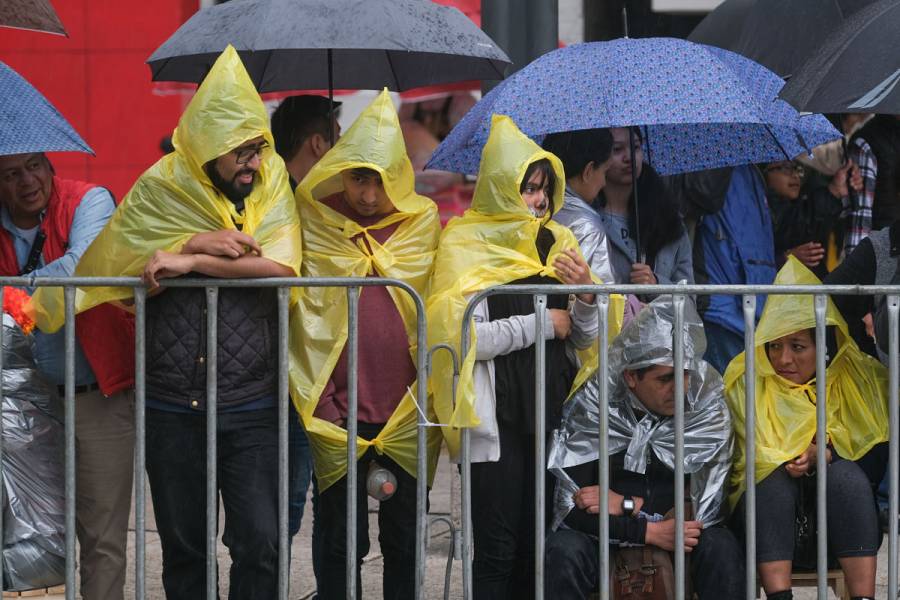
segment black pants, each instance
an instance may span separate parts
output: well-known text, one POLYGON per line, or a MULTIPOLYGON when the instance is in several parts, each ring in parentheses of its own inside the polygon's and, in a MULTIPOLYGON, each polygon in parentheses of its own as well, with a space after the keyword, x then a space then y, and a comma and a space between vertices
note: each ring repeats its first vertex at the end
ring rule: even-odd
MULTIPOLYGON (((384 600, 404 600, 414 598, 415 571, 416 480, 386 455, 379 455, 371 448, 359 461, 357 467, 357 560, 359 566, 370 549, 368 526, 368 500, 366 482, 369 466, 373 460, 393 473, 399 483, 393 496, 380 503, 378 516, 379 542, 384 561, 383 596, 384 600)), ((346 596, 346 524, 347 480, 346 476, 319 493, 316 531, 320 537, 314 545, 318 553, 317 590, 319 600, 343 600, 346 596)), ((359 436, 365 439, 373 439, 384 425, 358 423, 359 436)), ((356 568, 357 597, 362 598, 359 567, 356 568)))
MULTIPOLYGON (((534 436, 510 431, 500 425, 500 458, 498 462, 473 463, 471 467, 472 485, 472 517, 474 540, 473 584, 475 600, 527 599, 534 596, 534 537, 535 533, 534 476, 534 436)), ((553 478, 548 472, 547 478, 548 490, 553 478)))
MULTIPOLYGON (((827 523, 829 554, 837 558, 876 555, 881 539, 876 506, 871 485, 862 468, 854 462, 847 460, 837 460, 828 465, 827 476, 827 523)), ((782 466, 756 485, 757 519, 757 562, 764 562, 790 560, 794 559, 794 526, 797 502, 802 478, 792 478, 782 466)), ((736 512, 742 523, 746 504, 742 497, 736 512)))
MULTIPOLYGON (((599 586, 598 564, 599 551, 597 538, 582 532, 569 529, 562 529, 549 534, 546 545, 545 568, 545 597, 549 600, 581 600, 589 597, 599 586)), ((744 598, 745 588, 744 560, 740 545, 731 531, 723 527, 717 526, 703 530, 698 544, 689 555, 690 575, 694 590, 701 600, 739 600, 744 598)))
MULTIPOLYGON (((232 560, 229 598, 269 600, 277 595, 278 532, 277 527, 277 417, 275 409, 219 414, 217 430, 217 482, 225 512, 224 544, 229 548, 232 560)), ((206 567, 206 415, 169 412, 149 409, 147 413, 147 467, 157 528, 160 536, 163 554, 163 584, 168 600, 194 600, 205 597, 206 567)))

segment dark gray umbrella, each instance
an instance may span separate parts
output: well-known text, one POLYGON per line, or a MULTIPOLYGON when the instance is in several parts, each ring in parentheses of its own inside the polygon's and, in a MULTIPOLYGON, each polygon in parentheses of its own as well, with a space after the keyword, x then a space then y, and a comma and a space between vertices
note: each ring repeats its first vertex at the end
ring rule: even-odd
POLYGON ((233 0, 227 3, 201 10, 180 27, 148 60, 155 81, 200 82, 220 53, 231 43, 238 51, 259 92, 307 89, 379 89, 385 86, 397 91, 434 84, 477 79, 502 79, 510 61, 504 52, 460 11, 424 0, 233 0))
POLYGON ((839 30, 834 32, 813 58, 802 65, 794 76, 781 91, 781 97, 801 110, 815 112, 900 114, 900 0, 882 0, 854 14, 839 30))
POLYGON ((726 0, 699 23, 689 36, 690 41, 716 46, 739 53, 758 62, 783 77, 790 77, 803 62, 809 58, 849 16, 876 0, 726 0))
POLYGON ((1 0, 0 5, 0 27, 5 27, 43 32, 68 36, 58 16, 54 10, 49 0, 1 0))

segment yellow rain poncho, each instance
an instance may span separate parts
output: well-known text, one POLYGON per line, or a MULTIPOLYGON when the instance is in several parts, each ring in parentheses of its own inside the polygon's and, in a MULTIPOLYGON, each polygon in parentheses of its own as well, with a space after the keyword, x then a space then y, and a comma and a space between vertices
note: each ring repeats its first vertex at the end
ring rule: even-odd
MULTIPOLYGON (((229 46, 219 57, 184 112, 173 135, 174 152, 163 157, 139 178, 105 227, 82 257, 76 269, 75 276, 139 276, 156 249, 176 253, 194 234, 237 228, 236 223, 261 246, 264 257, 289 267, 298 273, 301 260, 300 224, 283 160, 275 153, 266 110, 235 49, 229 46), (261 135, 270 146, 264 150, 253 191, 246 199, 244 213, 239 215, 231 201, 215 188, 203 167, 208 162, 261 135)), ((39 326, 46 331, 56 331, 63 323, 62 291, 58 288, 41 288, 33 297, 39 326)), ((104 302, 131 298, 131 288, 86 288, 78 290, 75 309, 80 312, 104 302)))
MULTIPOLYGON (((802 454, 814 439, 816 432, 816 378, 803 385, 791 382, 775 373, 766 353, 765 343, 795 332, 815 327, 813 295, 769 295, 756 332, 756 482, 763 480, 782 464, 802 454)), ((827 411, 827 434, 838 454, 845 459, 858 460, 875 445, 888 440, 888 407, 887 372, 879 362, 861 351, 849 335, 847 325, 829 298, 825 322, 836 329, 837 352, 826 369, 827 411)), ((745 463, 745 393, 744 388, 745 356, 742 352, 729 364, 724 377, 726 397, 732 415, 736 438, 730 500, 733 507, 744 491, 745 463)), ((821 283, 814 274, 791 256, 776 278, 775 284, 817 285, 821 283)))
MULTIPOLYGON (((551 219, 551 213, 536 219, 528 209, 519 191, 521 182, 529 165, 538 160, 549 159, 557 180, 552 203, 554 213, 562 207, 564 172, 560 160, 554 155, 543 150, 520 131, 508 116, 495 115, 492 120, 491 132, 484 148, 472 204, 462 217, 451 220, 442 234, 435 264, 428 304, 429 345, 448 342, 459 354, 462 319, 470 295, 490 287, 505 284, 534 275, 558 278, 552 266, 557 256, 565 249, 580 251, 577 240, 569 229, 551 219), (544 265, 534 242, 542 226, 550 230, 555 240, 544 265)), ((463 356, 455 403, 452 392, 453 369, 449 354, 442 351, 434 354, 431 382, 435 408, 440 423, 445 424, 444 435, 452 455, 456 456, 459 449, 459 428, 479 426, 475 405, 473 380, 476 340, 473 325, 468 355, 463 356)), ((618 301, 611 314, 612 332, 617 333, 621 322, 622 304, 618 301)), ((576 380, 576 388, 584 379, 584 367, 576 380)), ((586 366, 591 360, 588 352, 586 366)))
MULTIPOLYGON (((437 207, 431 200, 415 193, 413 168, 407 155, 397 115, 386 89, 361 115, 336 144, 306 176, 297 190, 297 202, 303 223, 304 253, 303 275, 313 277, 365 277, 369 275, 398 279, 407 283, 423 297, 431 270, 440 229, 437 207), (342 190, 341 171, 366 167, 380 173, 387 195, 397 210, 366 229, 319 201, 342 190), (382 246, 368 232, 399 223, 398 228, 382 246), (352 240, 362 233, 369 246, 362 239, 352 240)), ((291 389, 294 402, 310 437, 320 489, 325 489, 346 474, 347 430, 312 415, 348 338, 347 297, 345 288, 306 288, 292 314, 291 327, 291 389)), ((359 456, 373 445, 377 452, 386 454, 412 475, 416 475, 416 437, 417 409, 409 393, 396 400, 399 404, 383 430, 371 441, 357 439, 359 456)), ((417 334, 415 305, 407 293, 390 286, 389 291, 406 327, 412 361, 416 364, 417 334)), ((440 438, 435 431, 430 438, 429 453, 432 476, 440 438)))

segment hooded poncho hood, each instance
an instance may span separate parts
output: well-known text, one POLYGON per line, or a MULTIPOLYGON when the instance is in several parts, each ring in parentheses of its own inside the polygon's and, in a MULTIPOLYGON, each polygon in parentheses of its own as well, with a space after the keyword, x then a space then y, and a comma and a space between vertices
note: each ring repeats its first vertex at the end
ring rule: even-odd
MULTIPOLYGON (((301 258, 300 225, 283 161, 274 151, 266 110, 234 48, 229 46, 218 58, 181 117, 173 137, 175 151, 163 157, 139 178, 107 224, 82 257, 76 269, 75 276, 138 276, 156 250, 178 252, 194 234, 238 228, 254 238, 262 248, 264 257, 289 267, 299 274, 301 258), (203 165, 258 136, 270 144, 262 153, 254 187, 245 200, 243 213, 213 185, 203 165)), ((62 289, 42 287, 34 296, 39 326, 48 331, 54 331, 63 325, 62 289)), ((87 288, 78 290, 75 309, 80 312, 102 303, 132 297, 131 288, 87 288)))

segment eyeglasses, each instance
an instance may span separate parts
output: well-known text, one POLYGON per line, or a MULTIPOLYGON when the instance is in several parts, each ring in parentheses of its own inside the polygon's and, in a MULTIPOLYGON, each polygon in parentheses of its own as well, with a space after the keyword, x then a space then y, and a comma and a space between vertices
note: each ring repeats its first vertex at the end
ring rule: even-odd
POLYGON ((239 148, 234 150, 236 157, 236 163, 240 165, 244 165, 248 163, 256 156, 262 157, 262 154, 269 146, 268 142, 263 142, 256 146, 245 148, 239 148))
POLYGON ((795 173, 798 177, 803 178, 805 174, 805 169, 802 165, 794 163, 780 163, 767 167, 765 170, 766 173, 775 171, 790 175, 795 173))

